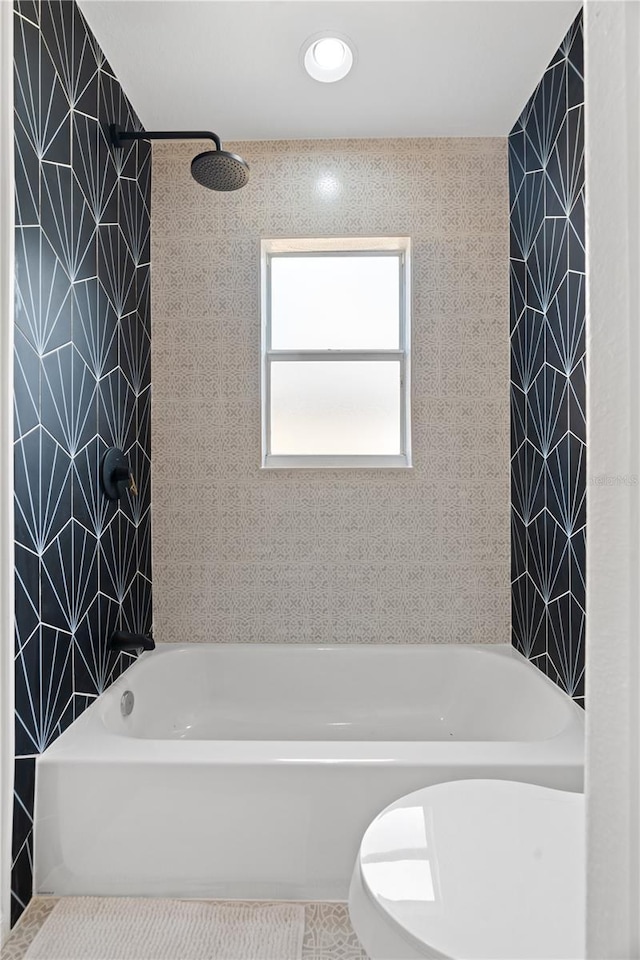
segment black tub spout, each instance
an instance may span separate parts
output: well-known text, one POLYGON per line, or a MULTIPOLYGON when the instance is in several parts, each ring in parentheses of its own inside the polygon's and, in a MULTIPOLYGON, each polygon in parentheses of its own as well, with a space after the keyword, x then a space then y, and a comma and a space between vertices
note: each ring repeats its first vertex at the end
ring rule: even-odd
POLYGON ((108 643, 108 648, 116 652, 123 652, 140 654, 144 651, 154 650, 155 643, 151 636, 126 632, 121 630, 117 630, 112 633, 108 643))

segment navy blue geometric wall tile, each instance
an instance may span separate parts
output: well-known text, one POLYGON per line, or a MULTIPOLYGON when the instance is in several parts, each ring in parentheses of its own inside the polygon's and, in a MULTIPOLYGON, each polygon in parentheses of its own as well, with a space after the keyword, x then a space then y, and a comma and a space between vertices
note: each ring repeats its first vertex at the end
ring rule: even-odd
POLYGON ((511 411, 510 414, 511 432, 510 443, 511 455, 513 456, 522 442, 521 438, 525 435, 526 427, 527 405, 527 398, 526 394, 521 387, 515 385, 512 379, 510 402, 511 411))
POLYGON ((116 663, 120 658, 107 650, 104 640, 105 632, 109 633, 121 626, 121 608, 117 601, 98 593, 74 632, 75 672, 75 690, 92 696, 102 693, 117 676, 116 663))
POLYGON ((513 643, 522 654, 532 660, 546 655, 546 627, 547 609, 540 592, 536 588, 530 576, 525 572, 514 581, 512 589, 512 621, 513 643))
POLYGON ((95 434, 95 408, 96 380, 71 342, 54 352, 42 357, 41 400, 42 407, 41 418, 42 425, 54 440, 73 457, 95 434))
POLYGON ((136 309, 149 336, 151 332, 150 327, 147 325, 150 319, 150 269, 149 264, 138 266, 136 273, 136 309))
POLYGON ((569 428, 572 434, 582 441, 586 442, 586 365, 584 355, 582 359, 569 375, 569 428))
MULTIPOLYGON (((80 190, 90 209, 95 222, 116 222, 118 217, 118 181, 112 149, 109 144, 105 130, 97 119, 83 114, 73 114, 72 123, 75 150, 81 158, 74 171, 80 190)), ((97 78, 96 80, 96 106, 97 104, 97 78)))
POLYGON ((12 838, 12 844, 13 858, 15 859, 32 829, 33 823, 33 790, 35 775, 35 759, 30 757, 16 760, 14 764, 14 785, 16 804, 15 826, 12 838))
POLYGON ((511 510, 511 578, 512 582, 517 580, 522 574, 526 573, 527 567, 527 526, 515 510, 511 510))
POLYGON ((92 211, 83 194, 77 179, 70 168, 50 163, 42 164, 40 224, 71 282, 86 279, 95 275, 95 249, 94 242, 96 226, 92 211))
POLYGON ((516 259, 510 260, 510 312, 511 330, 519 320, 525 308, 526 298, 526 266, 524 260, 516 259))
POLYGON ((580 192, 571 211, 569 219, 568 244, 569 266, 570 270, 584 274, 585 270, 585 193, 584 188, 580 192))
POLYGON ((29 433, 17 440, 14 446, 14 463, 15 531, 16 541, 41 556, 46 547, 60 532, 69 520, 71 512, 71 456, 39 425, 29 433))
POLYGON ((578 15, 509 136, 509 178, 511 213, 511 471, 512 625, 514 645, 580 703, 584 705, 584 648, 586 485, 585 361, 584 104, 582 15, 578 15))
MULTIPOLYGON (((41 128, 40 132, 42 147, 41 160, 56 164, 63 164, 67 165, 71 163, 71 145, 70 141, 71 121, 71 111, 70 104, 61 79, 46 43, 41 40, 40 50, 39 95, 41 128)), ((44 7, 49 6, 45 1, 44 7)))
POLYGON ((42 5, 40 26, 44 43, 54 64, 56 71, 72 109, 81 110, 80 101, 86 89, 98 72, 94 50, 95 42, 88 32, 78 7, 66 0, 47 0, 42 5))
POLYGON ((38 25, 40 21, 40 0, 15 0, 15 11, 34 24, 38 25))
POLYGON ((16 651, 15 666, 15 691, 18 708, 16 714, 16 749, 19 756, 28 756, 40 753, 55 739, 57 725, 64 714, 73 692, 71 634, 43 624, 25 642, 20 643, 16 651))
POLYGON ((14 866, 12 882, 11 923, 15 923, 31 897, 31 885, 33 846, 33 808, 35 777, 35 757, 17 758, 14 765, 14 807, 12 841, 12 862, 14 866))
POLYGON ((29 226, 15 229, 15 323, 36 349, 41 356, 69 342, 71 338, 71 289, 68 278, 61 263, 40 227, 29 226))
POLYGON ((545 462, 543 454, 526 437, 517 448, 511 459, 511 500, 513 508, 524 523, 528 525, 544 507, 545 499, 545 462))
POLYGON ((39 226, 39 161, 36 149, 20 120, 16 117, 14 127, 15 157, 14 175, 16 184, 15 199, 15 221, 18 226, 39 226))
POLYGON ((511 371, 512 381, 518 385, 521 390, 527 392, 531 384, 542 368, 545 358, 545 318, 541 312, 525 305, 518 323, 514 325, 514 329, 511 338, 516 347, 512 352, 511 361, 511 371))
POLYGON ((585 528, 583 528, 569 538, 569 565, 570 587, 571 593, 583 610, 585 609, 586 600, 585 591, 585 568, 586 532, 585 528))
POLYGON ((100 468, 107 446, 99 437, 94 437, 73 459, 73 484, 72 511, 74 519, 99 540, 107 526, 117 512, 119 504, 104 497, 100 481, 100 468))
POLYGON ((103 375, 117 368, 119 362, 118 351, 118 317, 98 278, 94 277, 84 282, 73 284, 72 306, 74 329, 74 345, 96 380, 100 379, 103 375))
POLYGON ((113 121, 141 129, 141 125, 76 4, 70 0, 16 0, 14 7, 14 92, 16 216, 14 376, 15 610, 16 769, 13 840, 12 917, 14 922, 30 898, 32 883, 34 759, 131 663, 131 656, 108 653, 106 640, 116 627, 151 628, 150 466, 150 353, 149 264, 151 147, 145 142, 117 152, 109 144, 108 127, 113 121), (108 445, 123 446, 139 479, 140 497, 114 503, 105 499, 99 484, 99 466, 108 445))
POLYGON ((17 642, 25 641, 33 633, 40 623, 40 597, 39 590, 41 571, 41 563, 39 554, 16 543, 14 551, 15 579, 15 601, 17 625, 17 642))
POLYGON ((585 352, 585 279, 583 274, 568 270, 546 312, 547 342, 546 362, 568 375, 582 362, 585 352))
POLYGON ((146 508, 137 526, 137 564, 140 575, 144 577, 151 583, 151 519, 149 507, 146 508))
POLYGON ((27 434, 39 424, 40 394, 40 358, 36 350, 16 325, 14 332, 14 437, 21 437, 27 434))

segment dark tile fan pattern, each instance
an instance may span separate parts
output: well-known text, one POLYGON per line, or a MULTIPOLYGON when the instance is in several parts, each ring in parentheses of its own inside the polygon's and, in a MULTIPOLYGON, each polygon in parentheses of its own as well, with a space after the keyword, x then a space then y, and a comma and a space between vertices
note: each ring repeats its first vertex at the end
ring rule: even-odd
POLYGON ((147 632, 151 626, 150 498, 150 349, 149 268, 151 145, 142 141, 114 154, 106 136, 109 122, 142 128, 76 4, 67 0, 19 0, 14 7, 16 278, 15 327, 15 485, 16 643, 15 654, 16 742, 12 890, 12 922, 18 918, 32 894, 34 759, 128 666, 129 658, 107 654, 106 639, 115 627, 147 632), (105 449, 116 444, 127 451, 141 494, 114 505, 103 497, 98 484, 98 467, 105 449))
POLYGON ((584 705, 586 471, 585 390, 585 246, 583 29, 581 13, 573 24, 509 136, 511 228, 510 290, 511 294, 511 470, 512 632, 514 645, 578 702, 584 705))

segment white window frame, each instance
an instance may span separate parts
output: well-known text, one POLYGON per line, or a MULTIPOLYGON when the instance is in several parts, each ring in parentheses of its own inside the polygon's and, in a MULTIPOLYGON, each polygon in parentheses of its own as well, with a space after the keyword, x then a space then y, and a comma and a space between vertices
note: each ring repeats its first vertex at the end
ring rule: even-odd
POLYGON ((408 468, 412 466, 411 450, 410 383, 411 242, 409 237, 380 237, 374 238, 267 239, 261 240, 261 264, 262 366, 261 389, 262 425, 262 468, 408 468), (401 390, 400 403, 400 453, 392 455, 366 455, 354 454, 332 455, 275 455, 270 452, 270 439, 271 399, 270 395, 271 365, 273 361, 301 361, 400 361, 401 390), (399 297, 399 348, 387 350, 274 350, 271 346, 271 265, 274 258, 293 256, 323 256, 394 256, 399 258, 400 270, 399 297))

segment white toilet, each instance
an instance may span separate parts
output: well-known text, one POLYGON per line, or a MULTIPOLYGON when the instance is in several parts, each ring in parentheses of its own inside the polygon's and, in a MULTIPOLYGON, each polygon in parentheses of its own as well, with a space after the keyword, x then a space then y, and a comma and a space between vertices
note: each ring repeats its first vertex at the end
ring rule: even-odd
POLYGON ((413 960, 431 958, 474 960, 535 960, 585 957, 584 795, 517 782, 492 780, 465 780, 438 784, 407 795, 389 806, 369 825, 362 842, 350 887, 349 908, 352 924, 370 960, 413 960))

